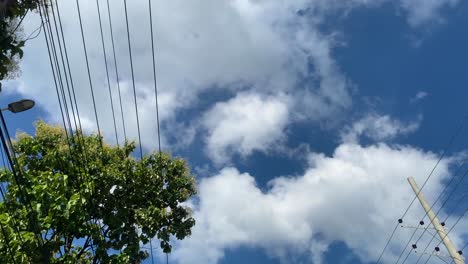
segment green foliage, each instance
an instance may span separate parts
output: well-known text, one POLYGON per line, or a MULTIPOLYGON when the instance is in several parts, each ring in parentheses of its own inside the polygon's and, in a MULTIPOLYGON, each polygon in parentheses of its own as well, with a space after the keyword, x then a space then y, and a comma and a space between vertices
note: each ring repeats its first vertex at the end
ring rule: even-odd
POLYGON ((62 128, 48 125, 39 121, 36 126, 36 135, 18 134, 14 143, 14 148, 22 171, 17 180, 24 183, 22 189, 17 185, 13 173, 5 170, 0 172, 0 181, 8 183, 8 193, 6 201, 0 203, 0 222, 5 232, 0 232, 0 263, 13 263, 7 244, 11 247, 17 263, 139 263, 149 255, 140 247, 154 237, 159 238, 163 252, 171 252, 170 236, 182 239, 190 235, 195 222, 190 215, 190 211, 181 204, 195 194, 195 181, 183 160, 171 158, 168 154, 152 153, 139 161, 131 156, 136 144, 131 143, 118 147, 101 144, 100 138, 95 135, 84 136, 80 133, 76 133, 68 138, 62 128), (43 244, 39 242, 35 231, 39 231, 44 240, 43 244))
POLYGON ((0 21, 0 81, 14 75, 18 69, 18 60, 23 57, 23 49, 25 42, 18 37, 18 27, 24 17, 28 12, 37 10, 38 8, 39 0, 5 0, 5 6, 0 7, 0 14, 1 14, 0 21))

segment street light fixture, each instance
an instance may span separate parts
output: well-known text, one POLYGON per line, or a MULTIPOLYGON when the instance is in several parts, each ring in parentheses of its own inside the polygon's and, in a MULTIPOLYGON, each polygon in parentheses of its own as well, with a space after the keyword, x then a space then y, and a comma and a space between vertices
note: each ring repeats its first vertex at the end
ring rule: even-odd
POLYGON ((22 100, 10 103, 7 108, 4 108, 0 110, 3 111, 7 110, 11 111, 13 113, 17 113, 25 111, 30 109, 34 107, 35 103, 33 100, 28 99, 24 99, 22 100))

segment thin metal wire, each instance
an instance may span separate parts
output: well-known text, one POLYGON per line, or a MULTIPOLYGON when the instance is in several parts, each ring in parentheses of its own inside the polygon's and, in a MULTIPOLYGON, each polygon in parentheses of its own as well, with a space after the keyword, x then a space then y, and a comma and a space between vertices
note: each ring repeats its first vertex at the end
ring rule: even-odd
POLYGON ((72 93, 70 95, 70 90, 69 93, 70 100, 72 107, 74 103, 74 108, 76 111, 76 116, 77 120, 75 120, 75 129, 78 131, 82 131, 81 118, 80 119, 79 109, 76 97, 75 89, 74 84, 72 73, 68 56, 68 53, 65 40, 62 23, 61 19, 60 8, 58 4, 58 1, 54 1, 56 6, 57 14, 62 41, 64 45, 63 45, 66 63, 67 63, 67 69, 69 73, 70 81, 70 85, 72 93), (73 98, 70 97, 73 96, 73 98))
MULTIPOLYGON (((448 143, 443 152, 440 156, 438 160, 426 179, 420 189, 404 212, 401 218, 399 219, 403 219, 406 215, 411 207, 413 205, 419 194, 424 188, 429 180, 433 174, 435 170, 443 158, 444 158, 448 151, 451 147, 455 139, 460 133, 466 123, 468 116, 464 116, 458 128, 455 132, 451 137, 448 143)), ((379 264, 386 250, 398 227, 398 223, 394 229, 379 257, 376 263, 377 264, 379 264)))
POLYGON ((158 148, 159 153, 161 153, 161 149, 160 128, 159 108, 158 99, 158 88, 157 84, 156 65, 155 53, 154 40, 154 33, 153 26, 152 9, 151 0, 148 0, 149 6, 150 29, 151 33, 151 45, 152 51, 153 71, 154 86, 155 94, 155 100, 156 114, 157 128, 158 148))
POLYGON ((396 262, 394 263, 396 264, 398 263, 406 250, 406 249, 409 245, 411 241, 411 240, 414 236, 418 230, 419 229, 415 229, 410 238, 403 249, 403 250, 399 256, 396 262))
POLYGON ((113 99, 110 82, 108 66, 106 50, 104 40, 103 30, 102 23, 100 8, 98 0, 96 0, 96 4, 97 8, 99 23, 101 39, 104 60, 106 73, 108 88, 109 95, 111 104, 111 108, 113 120, 114 129, 117 146, 119 144, 116 121, 114 107, 113 99))
POLYGON ((124 0, 125 16, 126 25, 127 33, 128 46, 130 62, 131 73, 133 92, 134 97, 135 111, 137 126, 139 145, 140 158, 143 158, 143 154, 141 138, 139 119, 137 98, 134 74, 133 62, 131 44, 129 25, 128 20, 127 2, 128 1, 124 0))
POLYGON ((121 116, 125 142, 127 141, 127 136, 125 122, 124 117, 124 113, 122 104, 122 100, 120 84, 119 75, 116 56, 114 39, 112 23, 112 19, 110 9, 109 0, 107 0, 107 7, 108 15, 110 30, 111 39, 113 55, 115 72, 116 76, 116 81, 118 90, 118 94, 120 106, 121 116))
MULTIPOLYGON (((57 72, 57 76, 59 81, 59 86, 62 98, 63 106, 65 113, 66 119, 68 123, 69 129, 69 136, 68 134, 66 125, 64 128, 67 133, 67 140, 70 146, 71 146, 70 142, 74 140, 70 136, 73 135, 73 128, 71 123, 70 112, 68 108, 68 105, 65 93, 65 90, 62 77, 62 72, 60 68, 58 56, 53 33, 51 25, 50 20, 49 12, 47 12, 47 6, 45 6, 45 16, 48 22, 47 25, 49 30, 48 32, 54 60, 55 64, 55 68, 57 72)), ((58 46, 60 53, 60 57, 62 62, 63 70, 65 77, 65 83, 69 92, 70 90, 68 76, 66 70, 64 58, 57 25, 53 5, 50 5, 51 9, 51 13, 53 14, 53 19, 55 30, 57 37, 58 46)), ((73 115, 76 121, 73 108, 72 107, 73 115)), ((59 93, 58 89, 56 93, 59 93)), ((59 102, 60 105, 60 99, 59 102)))
MULTIPOLYGON (((0 138, 7 156, 7 159, 10 164, 15 181, 18 186, 18 189, 22 198, 26 203, 26 211, 29 204, 31 213, 29 214, 32 218, 34 210, 28 194, 24 192, 23 184, 28 188, 29 183, 22 173, 20 165, 14 153, 13 145, 11 139, 5 120, 1 111, 0 112, 0 117, 2 128, 0 128, 0 138), (18 170, 14 169, 16 164, 18 170)), ((40 233, 40 227, 38 221, 34 221, 34 219, 31 219, 36 229, 34 233, 36 234, 35 236, 38 241, 40 246, 44 246, 44 241, 40 233)))
MULTIPOLYGON (((440 200, 449 187, 454 181, 456 177, 465 165, 466 162, 463 162, 458 168, 454 175, 436 199, 432 204, 430 208, 431 211, 434 206, 440 200)), ((445 200, 434 216, 434 218, 436 218, 451 196, 455 191, 460 182, 465 177, 468 172, 468 169, 463 176, 460 176, 460 180, 455 186, 455 187, 445 200)), ((429 223, 428 225, 426 225, 423 231, 414 244, 418 244, 418 243, 426 232, 427 232, 430 225, 429 223)), ((431 240, 427 246, 424 251, 427 249, 432 240, 431 240)), ((427 215, 427 213, 426 213, 422 220, 424 220, 427 215)), ((433 219, 429 219, 429 220, 432 224, 433 219)), ((418 257, 418 263, 419 261, 420 257, 419 259, 418 257)), ((404 261, 402 264, 405 263, 404 261)))
POLYGON ((79 2, 80 1, 76 0, 76 2, 78 14, 79 21, 81 34, 84 51, 85 55, 85 59, 86 63, 89 82, 91 92, 94 111, 95 115, 96 123, 98 131, 98 135, 100 140, 101 147, 103 147, 103 145, 101 133, 98 116, 97 111, 95 98, 93 86, 91 76, 88 57, 85 39, 84 36, 84 32, 82 22, 80 7, 79 2))
MULTIPOLYGON (((468 209, 466 209, 464 213, 461 215, 460 216, 453 226, 451 228, 445 235, 437 245, 437 247, 440 246, 440 245, 443 241, 450 233, 460 221, 468 211, 468 209)), ((432 255, 431 254, 424 264, 427 264, 430 259, 431 259, 432 255)))

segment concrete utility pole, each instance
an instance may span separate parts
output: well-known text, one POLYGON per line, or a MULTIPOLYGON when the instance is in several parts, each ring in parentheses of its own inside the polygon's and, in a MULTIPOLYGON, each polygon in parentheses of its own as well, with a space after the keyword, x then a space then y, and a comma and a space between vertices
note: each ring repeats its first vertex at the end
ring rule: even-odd
POLYGON ((430 219, 433 226, 436 230, 440 238, 447 249, 449 253, 455 264, 465 264, 463 257, 457 252, 456 248, 452 242, 449 238, 444 228, 440 223, 436 216, 429 205, 425 199, 413 177, 408 177, 408 181, 416 195, 419 201, 430 219))

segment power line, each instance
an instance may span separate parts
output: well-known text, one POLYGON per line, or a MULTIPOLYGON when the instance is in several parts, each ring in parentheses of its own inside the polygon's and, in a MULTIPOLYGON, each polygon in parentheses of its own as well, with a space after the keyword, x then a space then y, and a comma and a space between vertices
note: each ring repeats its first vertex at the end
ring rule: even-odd
POLYGON ((160 130, 159 107, 158 102, 158 88, 157 84, 156 65, 155 52, 154 41, 153 24, 152 13, 152 9, 151 0, 148 0, 149 6, 150 29, 151 33, 151 41, 153 68, 154 87, 155 93, 155 101, 156 113, 157 129, 158 147, 159 153, 161 153, 161 149, 160 130))
POLYGON ((140 158, 142 158, 143 154, 141 138, 139 120, 138 107, 137 100, 135 82, 133 64, 132 53, 129 26, 128 19, 127 2, 128 1, 124 0, 125 16, 126 25, 127 33, 128 46, 130 62, 131 72, 132 83, 134 99, 135 106, 135 110, 137 126, 138 135, 139 143, 140 158))
POLYGON ((98 116, 96 106, 96 104, 94 92, 91 76, 89 64, 87 51, 86 44, 84 36, 84 32, 82 22, 80 7, 79 2, 80 1, 76 0, 77 9, 78 13, 80 28, 85 56, 85 58, 87 70, 89 82, 91 92, 94 111, 95 115, 96 123, 98 131, 98 135, 100 140, 101 148, 102 146, 102 138, 101 133, 98 116))
MULTIPOLYGON (((455 223, 449 230, 446 234, 442 239, 443 240, 445 239, 456 226, 468 211, 468 210, 467 208, 461 216, 460 214, 460 216, 455 223)), ((430 259, 431 259, 432 255, 431 254, 424 264, 427 264, 430 259)), ((437 248, 442 242, 442 241, 437 244, 437 248)))
POLYGON ((122 105, 122 100, 120 84, 119 75, 116 56, 115 49, 114 37, 113 32, 112 21, 110 9, 109 0, 107 0, 107 10, 109 22, 110 31, 112 47, 114 63, 115 72, 116 76, 116 81, 118 90, 118 94, 120 106, 121 116, 125 142, 127 141, 126 126, 125 127, 124 113, 122 105))
MULTIPOLYGON (((441 199, 445 192, 449 189, 450 185, 454 182, 455 179, 457 174, 461 171, 464 166, 466 162, 463 162, 458 168, 454 175, 449 182, 441 192, 434 202, 432 204, 430 208, 431 209, 435 206, 437 202, 441 199)), ((447 197, 441 206, 435 214, 435 218, 439 214, 442 209, 456 189, 456 188, 460 182, 465 177, 466 173, 462 176, 460 176, 460 181, 456 184, 454 189, 453 190, 447 197)), ((430 225, 429 223, 428 225, 426 225, 423 231, 414 244, 416 244, 416 246, 423 236, 427 231, 430 225)), ((431 239, 431 240, 427 246, 424 251, 425 251, 432 241, 434 239, 431 239)), ((427 215, 427 212, 423 217, 422 221, 425 221, 424 220, 427 215)), ((419 262, 422 256, 422 254, 418 259, 417 263, 419 262)), ((432 219, 428 219, 431 221, 432 223, 432 219)), ((402 264, 406 262, 404 260, 402 264)))
MULTIPOLYGON (((411 241, 411 240, 414 236, 416 233, 418 229, 416 227, 410 238, 405 246, 403 250, 399 256, 396 262, 394 263, 396 264, 398 263, 406 250, 406 249, 409 245, 411 241)), ((405 259, 406 262, 406 259, 409 255, 409 253, 405 259)), ((411 250, 410 251, 411 253, 411 250)), ((404 261, 403 262, 404 264, 404 261)))
POLYGON ((115 116, 114 106, 111 88, 107 60, 106 50, 104 40, 103 30, 102 23, 100 8, 98 0, 96 0, 97 11, 98 13, 100 31, 103 54, 105 65, 106 75, 107 79, 108 89, 111 105, 111 106, 113 121, 115 136, 117 145, 120 145, 119 144, 116 121, 115 116))
MULTIPOLYGON (((22 185, 24 184, 28 189, 28 179, 24 177, 19 163, 14 154, 13 144, 12 143, 5 120, 1 111, 0 112, 1 127, 0 130, 0 139, 4 149, 14 177, 15 182, 18 185, 18 189, 20 193, 20 199, 24 200, 26 204, 25 209, 28 210, 28 204, 30 211, 30 217, 34 217, 34 210, 31 202, 29 198, 29 194, 27 192, 25 193, 22 185), (14 168, 16 164, 18 171, 14 168)), ((36 230, 34 230, 35 236, 39 243, 39 245, 44 246, 44 242, 42 237, 40 234, 40 228, 38 222, 33 219, 31 219, 36 230)))
MULTIPOLYGON (((454 187, 453 191, 448 195, 442 205, 436 213, 436 217, 438 215, 444 206, 449 200, 451 196, 452 196, 462 180, 463 180, 468 173, 468 170, 467 170, 455 185, 457 187, 454 187)), ((447 214, 447 216, 443 222, 446 222, 450 216, 461 202, 465 196, 467 194, 463 194, 465 195, 461 196, 459 200, 458 200, 453 208, 453 210, 447 214)), ((424 253, 428 249, 434 238, 435 237, 433 237, 426 246, 423 251, 424 253)), ((417 264, 422 258, 422 254, 418 259, 416 263, 417 264)))
POLYGON ((41 20, 41 25, 40 25, 33 31, 32 31, 24 41, 26 42, 27 41, 37 38, 40 34, 42 30, 42 22, 41 20), (33 38, 33 35, 35 33, 37 34, 35 34, 33 38))
MULTIPOLYGON (((159 155, 161 155, 161 149, 160 132, 159 115, 158 94, 157 80, 156 69, 155 48, 154 45, 154 33, 153 26, 152 9, 151 0, 148 0, 149 12, 149 17, 151 36, 152 61, 153 67, 153 73, 155 97, 156 118, 157 128, 158 147, 159 155)), ((151 258, 152 264, 154 264, 153 250, 151 238, 150 241, 151 258)), ((166 259, 168 263, 168 261, 167 252, 166 254, 166 259)))
MULTIPOLYGON (((395 234, 398 227, 402 222, 404 217, 405 217, 409 210, 416 200, 418 195, 423 189, 433 174, 435 170, 443 158, 444 158, 448 151, 451 147, 455 139, 459 134, 463 128, 465 124, 468 117, 468 116, 465 116, 460 123, 459 127, 451 137, 447 145, 434 166, 418 192, 408 206, 399 220, 387 241, 376 263, 377 264, 379 264, 384 254, 395 234)), ((405 249, 402 250, 405 251, 405 249)))
POLYGON ((79 109, 76 97, 72 73, 68 56, 68 51, 67 51, 65 39, 61 19, 60 8, 58 4, 58 1, 55 1, 55 2, 60 29, 62 41, 64 45, 63 45, 66 63, 67 63, 67 69, 69 73, 70 80, 71 92, 71 94, 69 89, 69 98, 72 106, 72 110, 73 112, 75 108, 76 110, 76 116, 77 120, 73 120, 75 121, 75 129, 81 131, 82 129, 81 120, 79 112, 79 109), (74 103, 74 107, 73 109, 73 105, 74 103), (72 98, 73 95, 73 100, 72 98))
MULTIPOLYGON (((56 89, 58 97, 59 104, 61 104, 59 93, 61 94, 63 103, 63 108, 65 111, 65 118, 67 122, 69 127, 69 132, 71 136, 73 133, 73 129, 71 124, 70 113, 68 108, 62 76, 62 70, 61 72, 58 56, 57 49, 56 49, 54 37, 51 25, 50 20, 49 12, 47 12, 47 5, 44 5, 45 12, 44 13, 46 18, 48 22, 47 24, 48 28, 49 37, 52 50, 52 56, 54 59, 55 65, 55 69, 57 72, 58 83, 59 85, 56 89), (60 88, 60 92, 59 92, 58 88, 60 88)), ((60 57, 62 62, 64 75, 65 75, 65 82, 69 91, 68 79, 68 75, 66 74, 64 58, 63 54, 57 26, 55 17, 55 13, 52 4, 51 6, 52 10, 51 10, 54 18, 54 22, 55 30, 57 37, 58 46, 60 53, 60 57)), ((64 127, 66 134, 68 142, 70 138, 64 121, 64 127)))

